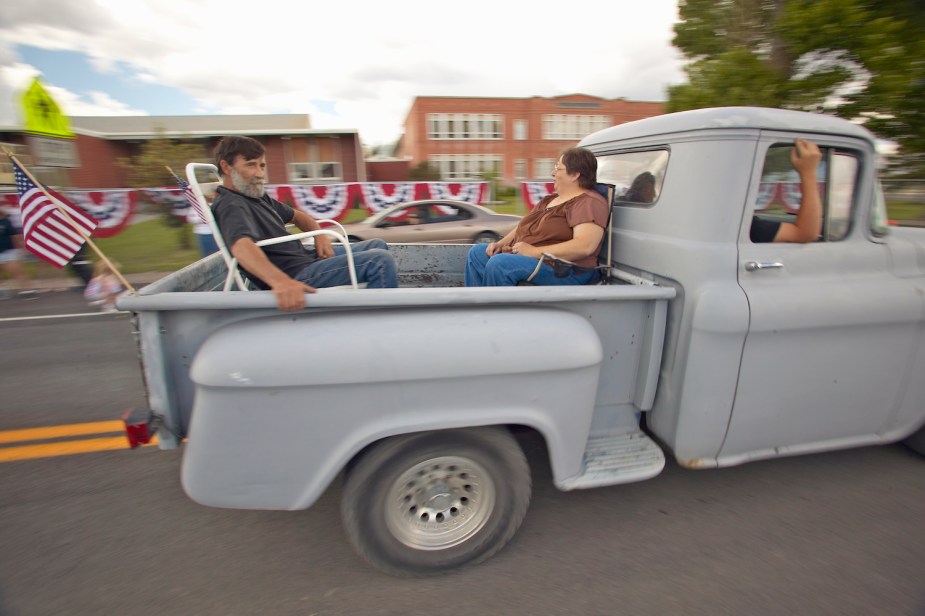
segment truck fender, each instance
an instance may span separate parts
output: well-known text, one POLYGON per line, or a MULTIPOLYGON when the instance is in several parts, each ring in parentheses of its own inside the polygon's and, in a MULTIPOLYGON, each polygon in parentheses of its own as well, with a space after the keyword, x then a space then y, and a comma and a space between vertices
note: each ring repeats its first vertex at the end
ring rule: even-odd
POLYGON ((190 372, 196 391, 182 476, 184 488, 192 499, 206 505, 237 508, 298 509, 309 507, 353 456, 377 440, 400 434, 474 426, 520 424, 538 429, 548 442, 555 477, 569 477, 579 471, 593 411, 603 351, 598 335, 585 318, 568 311, 543 306, 515 306, 336 311, 262 317, 219 329, 204 342, 193 361, 190 372))

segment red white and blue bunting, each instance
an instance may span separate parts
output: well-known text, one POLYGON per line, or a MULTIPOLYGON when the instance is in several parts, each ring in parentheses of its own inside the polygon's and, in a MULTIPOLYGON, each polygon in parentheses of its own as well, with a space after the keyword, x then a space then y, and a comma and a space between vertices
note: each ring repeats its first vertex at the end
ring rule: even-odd
POLYGON ((74 192, 66 193, 70 201, 98 220, 99 224, 93 232, 91 237, 100 238, 112 237, 122 231, 132 218, 136 207, 136 190, 104 190, 102 191, 74 192))
POLYGON ((420 196, 419 186, 423 187, 423 183, 407 182, 403 183, 359 183, 361 199, 364 207, 372 213, 376 213, 388 208, 399 204, 424 198, 420 196))
POLYGON ((521 183, 521 195, 528 211, 532 211, 540 200, 553 192, 554 188, 554 182, 540 181, 526 181, 521 183))
MULTIPOLYGON (((266 187, 270 196, 299 209, 318 219, 330 219, 341 221, 356 202, 371 214, 404 202, 425 199, 452 199, 478 204, 484 201, 487 190, 487 182, 405 182, 401 183, 351 183, 312 185, 275 185, 266 187)), ((87 191, 59 191, 67 198, 84 209, 100 221, 92 237, 109 237, 115 235, 131 223, 139 197, 170 210, 182 219, 188 216, 189 204, 180 188, 174 187, 87 191)), ((14 193, 0 194, 0 206, 17 225, 19 218, 18 194, 14 193)))
POLYGON ((287 203, 317 219, 341 219, 352 204, 350 184, 326 184, 324 185, 285 185, 269 186, 267 190, 269 195, 276 200, 287 203))
MULTIPOLYGON (((67 199, 101 222, 93 232, 91 238, 104 238, 113 236, 121 232, 131 220, 135 211, 137 202, 137 191, 132 189, 121 190, 75 191, 58 191, 67 199)), ((17 194, 12 193, 2 195, 2 207, 16 224, 20 221, 18 198, 17 194)))
MULTIPOLYGON (((792 182, 774 181, 772 182, 761 182, 759 185, 759 192, 756 200, 755 209, 760 210, 769 209, 776 205, 778 205, 788 212, 794 212, 798 211, 802 200, 802 191, 800 182, 792 182)), ((824 186, 821 182, 819 186, 820 192, 824 191, 824 186)))

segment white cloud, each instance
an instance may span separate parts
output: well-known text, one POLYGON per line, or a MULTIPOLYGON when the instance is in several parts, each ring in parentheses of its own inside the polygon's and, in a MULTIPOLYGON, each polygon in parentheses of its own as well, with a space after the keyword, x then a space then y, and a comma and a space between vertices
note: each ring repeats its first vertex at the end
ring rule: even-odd
MULTIPOLYGON (((0 8, 0 36, 5 43, 78 51, 87 54, 100 72, 115 71, 120 61, 130 65, 138 80, 181 89, 200 103, 188 113, 310 113, 317 128, 357 128, 366 143, 394 141, 415 96, 552 96, 575 93, 640 100, 664 100, 666 86, 682 80, 681 63, 669 41, 677 12, 676 0, 652 0, 629 11, 626 3, 590 0, 569 7, 560 3, 548 6, 473 0, 461 5, 441 5, 430 0, 398 0, 387 3, 293 3, 282 0, 245 1, 237 0, 134 1, 106 0, 76 4, 71 0, 47 0, 40 3, 8 3, 0 8), (312 101, 326 101, 335 113, 319 110, 312 101)), ((111 91, 108 97, 64 96, 58 101, 69 115, 86 114, 87 107, 113 113, 133 112, 111 91)), ((6 70, 17 64, 0 49, 0 89, 14 89, 17 85, 6 70)))

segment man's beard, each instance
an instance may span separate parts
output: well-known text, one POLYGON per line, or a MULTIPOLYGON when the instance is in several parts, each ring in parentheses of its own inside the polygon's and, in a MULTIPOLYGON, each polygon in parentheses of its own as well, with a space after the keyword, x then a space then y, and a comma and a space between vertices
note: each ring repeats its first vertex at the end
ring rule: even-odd
POLYGON ((232 169, 231 174, 232 183, 237 191, 248 197, 258 199, 263 197, 265 193, 265 181, 256 179, 249 181, 245 180, 236 170, 232 169))

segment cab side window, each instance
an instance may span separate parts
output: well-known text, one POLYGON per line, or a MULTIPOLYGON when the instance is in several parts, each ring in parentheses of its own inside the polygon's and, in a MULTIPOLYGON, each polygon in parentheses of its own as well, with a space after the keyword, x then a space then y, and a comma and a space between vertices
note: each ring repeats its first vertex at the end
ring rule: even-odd
POLYGON ((597 182, 614 185, 615 203, 619 206, 646 206, 656 202, 661 192, 669 157, 668 149, 655 149, 651 150, 628 152, 598 157, 597 182))
MULTIPOLYGON (((818 168, 818 187, 823 209, 823 221, 820 241, 842 241, 850 234, 860 166, 858 154, 849 151, 828 147, 819 147, 823 155, 818 168)), ((777 222, 794 222, 802 200, 801 181, 790 161, 791 144, 774 144, 767 151, 754 210, 755 216, 760 219, 777 222)))

